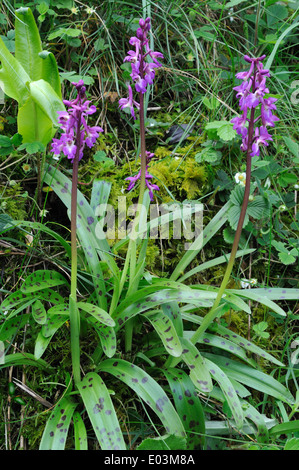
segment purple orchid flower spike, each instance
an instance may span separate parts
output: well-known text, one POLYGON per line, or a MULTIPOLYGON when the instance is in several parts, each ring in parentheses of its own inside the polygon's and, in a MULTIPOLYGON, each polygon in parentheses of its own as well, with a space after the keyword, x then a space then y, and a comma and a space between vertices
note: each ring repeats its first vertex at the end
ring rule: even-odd
POLYGON ((86 100, 86 90, 83 79, 77 83, 72 81, 72 85, 77 89, 77 97, 73 100, 63 100, 64 104, 68 107, 68 110, 58 112, 58 124, 63 132, 59 139, 53 139, 51 150, 55 156, 59 156, 62 153, 73 162, 78 150, 78 157, 80 161, 83 156, 83 152, 85 145, 90 148, 94 145, 99 135, 104 130, 98 126, 89 126, 87 123, 87 117, 95 113, 97 108, 93 105, 90 105, 90 101, 86 100))
POLYGON ((250 64, 249 70, 244 72, 238 72, 235 77, 244 81, 233 89, 237 92, 236 96, 239 100, 239 105, 242 112, 241 116, 235 117, 231 120, 237 133, 242 136, 241 151, 247 151, 250 145, 251 151, 250 156, 260 156, 260 146, 269 146, 268 142, 273 140, 267 130, 267 126, 274 127, 276 121, 280 121, 278 117, 274 115, 272 111, 277 109, 274 103, 278 100, 272 97, 264 97, 270 92, 266 85, 266 78, 270 76, 269 70, 263 68, 262 60, 265 58, 265 55, 257 58, 251 58, 245 54, 244 60, 250 64), (251 133, 252 137, 252 141, 248 142, 248 129, 249 125, 255 126, 260 120, 262 126, 253 128, 251 133), (251 121, 248 116, 248 111, 253 112, 256 110, 257 116, 251 121))
MULTIPOLYGON (((151 21, 149 18, 139 20, 139 26, 136 32, 136 36, 132 36, 129 41, 130 45, 136 50, 129 50, 124 60, 131 63, 131 72, 130 76, 134 84, 136 92, 139 92, 139 103, 134 99, 132 86, 128 84, 128 97, 119 99, 119 106, 121 110, 128 108, 134 120, 136 120, 135 109, 139 110, 140 118, 140 130, 142 124, 143 133, 142 138, 145 139, 143 111, 143 96, 146 92, 149 85, 152 85, 155 78, 156 69, 162 66, 158 59, 163 59, 163 54, 159 52, 151 50, 149 46, 148 34, 151 28, 151 21)), ((153 190, 159 190, 159 187, 151 182, 153 176, 148 173, 148 163, 155 154, 145 151, 145 141, 144 139, 143 154, 141 166, 143 169, 143 178, 141 169, 135 176, 131 176, 126 179, 129 183, 127 190, 131 190, 135 185, 137 181, 145 178, 145 185, 149 191, 150 199, 153 200, 153 190)))

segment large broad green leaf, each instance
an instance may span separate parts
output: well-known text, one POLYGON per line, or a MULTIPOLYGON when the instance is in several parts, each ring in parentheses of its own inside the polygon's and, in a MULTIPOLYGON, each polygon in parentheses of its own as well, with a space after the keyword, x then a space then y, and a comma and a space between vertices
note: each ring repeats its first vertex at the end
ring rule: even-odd
POLYGON ((61 99, 47 81, 41 79, 36 81, 32 81, 29 86, 32 98, 35 102, 52 122, 54 126, 58 124, 58 111, 64 111, 65 107, 61 99))
POLYGON ((68 397, 64 397, 55 406, 48 421, 47 421, 40 444, 39 450, 64 450, 66 442, 68 430, 75 410, 78 404, 68 397))
POLYGON ((83 401, 97 438, 102 450, 126 450, 126 447, 115 410, 109 392, 100 376, 96 373, 90 372, 84 378, 77 386, 83 401))
POLYGON ((45 147, 53 137, 55 132, 52 121, 47 115, 33 99, 30 95, 25 103, 21 107, 20 105, 17 117, 18 129, 18 133, 22 135, 23 142, 41 142, 45 147))
POLYGON ((51 86, 60 99, 62 99, 61 87, 61 83, 59 74, 57 64, 55 57, 52 52, 46 51, 45 50, 41 52, 40 51, 39 56, 42 60, 42 67, 41 78, 48 82, 51 86))
POLYGON ((185 437, 185 432, 181 421, 175 409, 162 388, 152 377, 143 370, 137 366, 121 359, 109 359, 101 363, 99 367, 100 371, 107 372, 115 376, 120 380, 127 384, 148 406, 150 406, 162 422, 167 433, 185 437))
POLYGON ((11 53, 9 52, 1 38, 0 39, 0 61, 1 65, 0 74, 0 86, 5 93, 10 97, 16 100, 20 104, 18 105, 23 105, 29 96, 29 86, 30 78, 24 69, 11 53))
POLYGON ((33 81, 41 78, 42 61, 38 54, 42 51, 42 45, 38 29, 31 9, 27 7, 23 7, 15 11, 15 57, 33 81))

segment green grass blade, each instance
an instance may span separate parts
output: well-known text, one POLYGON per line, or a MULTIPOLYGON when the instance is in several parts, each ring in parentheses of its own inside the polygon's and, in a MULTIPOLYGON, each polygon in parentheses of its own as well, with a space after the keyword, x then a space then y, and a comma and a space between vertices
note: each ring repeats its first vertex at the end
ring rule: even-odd
POLYGON ((97 438, 102 450, 126 450, 126 447, 120 427, 110 395, 104 383, 98 374, 90 371, 77 386, 83 401, 97 438))
POLYGON ((212 237, 222 226, 226 222, 227 218, 228 210, 230 207, 230 203, 226 203, 216 215, 208 224, 203 231, 191 245, 181 259, 170 277, 171 280, 175 280, 179 278, 179 276, 184 274, 184 272, 187 267, 197 255, 198 253, 212 237))
MULTIPOLYGON (((193 269, 189 271, 178 279, 179 282, 183 282, 187 279, 193 275, 215 266, 217 266, 226 262, 228 262, 230 256, 229 252, 228 254, 218 257, 203 263, 193 269)), ((243 250, 239 250, 236 254, 236 258, 241 257, 242 257, 255 251, 257 250, 253 249, 245 249, 243 250)))

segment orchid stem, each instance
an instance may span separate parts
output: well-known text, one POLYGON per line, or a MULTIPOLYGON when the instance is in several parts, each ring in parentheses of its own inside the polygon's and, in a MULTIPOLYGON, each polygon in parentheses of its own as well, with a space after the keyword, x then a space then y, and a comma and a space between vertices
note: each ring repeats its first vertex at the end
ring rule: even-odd
POLYGON ((77 230, 77 197, 78 175, 79 152, 80 148, 80 119, 78 119, 77 141, 77 149, 73 164, 72 184, 71 201, 71 281, 71 291, 69 299, 70 326, 71 340, 71 349, 73 373, 75 385, 76 384, 81 381, 80 368, 80 344, 79 340, 80 336, 80 317, 77 305, 77 238, 76 234, 77 230))
MULTIPOLYGON (((141 169, 140 186, 138 202, 137 206, 137 210, 133 224, 132 231, 133 236, 130 239, 127 256, 130 260, 130 273, 129 288, 130 288, 135 276, 136 260, 136 254, 137 242, 138 238, 136 234, 138 232, 140 217, 144 195, 145 189, 146 161, 145 127, 144 99, 144 95, 140 92, 139 97, 140 107, 139 111, 140 119, 140 138, 141 160, 141 169)), ((125 325, 125 348, 126 352, 130 352, 132 347, 132 342, 134 319, 132 319, 127 321, 125 325)))

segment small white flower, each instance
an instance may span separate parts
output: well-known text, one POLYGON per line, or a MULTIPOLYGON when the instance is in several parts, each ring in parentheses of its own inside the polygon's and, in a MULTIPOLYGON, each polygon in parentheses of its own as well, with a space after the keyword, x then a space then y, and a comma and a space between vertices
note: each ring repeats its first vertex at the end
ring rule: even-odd
POLYGON ((299 188, 299 184, 295 184, 294 187, 295 190, 298 190, 299 188))
POLYGON ((45 209, 44 209, 40 211, 39 215, 42 219, 42 217, 46 217, 46 216, 49 211, 45 209))
POLYGON ((279 206, 279 210, 281 211, 285 211, 287 209, 285 205, 283 204, 279 206))
POLYGON ((253 279, 247 280, 249 279, 241 279, 240 284, 241 282, 241 288, 245 289, 251 287, 249 286, 253 286, 257 284, 257 279, 251 278, 253 279))
POLYGON ((271 185, 271 182, 269 177, 268 177, 265 182, 264 184, 264 188, 267 189, 269 189, 271 185))
POLYGON ((72 7, 71 10, 72 14, 78 14, 79 10, 79 8, 77 7, 72 7))
POLYGON ((242 279, 240 282, 242 290, 243 289, 245 289, 249 287, 250 283, 250 281, 246 279, 242 279))
POLYGON ((91 15, 91 14, 95 13, 95 9, 89 7, 88 6, 85 10, 87 14, 91 15))
POLYGON ((235 180, 237 184, 242 184, 240 185, 245 186, 246 180, 246 173, 236 173, 234 179, 235 177, 235 180))

